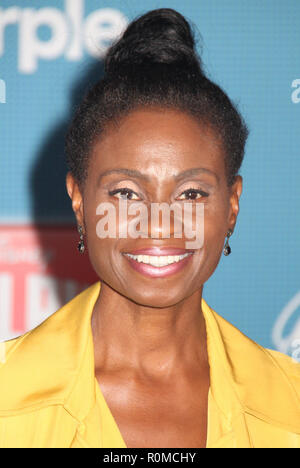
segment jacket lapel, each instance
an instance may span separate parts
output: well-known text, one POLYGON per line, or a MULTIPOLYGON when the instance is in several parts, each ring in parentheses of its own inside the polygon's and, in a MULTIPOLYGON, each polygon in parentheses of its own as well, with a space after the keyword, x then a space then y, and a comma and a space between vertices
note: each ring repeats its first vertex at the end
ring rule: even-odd
MULTIPOLYGON (((223 432, 208 442, 210 446, 226 446, 247 447, 268 446, 271 440, 274 446, 285 444, 300 446, 300 406, 299 397, 288 373, 274 353, 259 346, 211 309, 202 298, 202 311, 206 322, 208 354, 210 367, 211 392, 223 421, 223 432)), ((0 392, 0 415, 23 414, 31 407, 36 409, 51 405, 62 404, 67 411, 78 423, 77 432, 78 440, 85 441, 85 432, 84 421, 96 405, 93 345, 91 327, 91 317, 94 305, 100 290, 99 281, 76 297, 39 326, 16 341, 8 342, 8 356, 10 365, 1 367, 2 377, 8 388, 13 388, 13 392, 0 392), (15 385, 16 374, 23 386, 15 385), (21 346, 22 353, 15 352, 17 347, 21 346), (28 372, 35 368, 36 372, 28 376, 28 372)), ((295 369, 296 377, 300 383, 299 365, 286 362, 291 370, 295 369)))
MULTIPOLYGON (((202 298, 202 309, 206 324, 208 353, 210 368, 211 390, 223 417, 227 421, 228 437, 232 430, 232 443, 236 443, 237 447, 253 447, 264 443, 269 444, 277 429, 277 436, 280 440, 279 430, 282 437, 297 437, 300 432, 300 405, 299 398, 293 385, 274 357, 273 353, 261 347, 220 316, 207 305, 206 301, 202 298)), ((297 370, 299 375, 299 365, 295 364, 289 366, 298 365, 297 370)), ((288 361, 292 359, 283 357, 288 361)))

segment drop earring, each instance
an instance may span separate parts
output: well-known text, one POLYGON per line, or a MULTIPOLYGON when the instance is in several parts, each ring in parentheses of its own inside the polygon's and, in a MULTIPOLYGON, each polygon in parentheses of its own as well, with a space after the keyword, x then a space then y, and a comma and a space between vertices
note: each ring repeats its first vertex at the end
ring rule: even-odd
POLYGON ((227 233, 227 236, 223 251, 224 255, 227 256, 231 253, 231 247, 229 245, 228 240, 231 235, 232 235, 233 231, 232 229, 229 229, 227 233))
POLYGON ((84 239, 83 233, 83 229, 81 225, 78 225, 78 231, 80 236, 80 240, 78 244, 78 251, 82 254, 83 254, 85 250, 84 239))

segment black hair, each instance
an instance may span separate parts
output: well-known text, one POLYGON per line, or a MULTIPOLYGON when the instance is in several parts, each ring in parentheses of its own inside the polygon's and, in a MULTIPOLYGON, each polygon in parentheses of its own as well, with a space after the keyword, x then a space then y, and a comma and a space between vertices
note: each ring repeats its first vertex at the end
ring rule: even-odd
POLYGON ((71 122, 66 135, 65 148, 69 170, 80 184, 84 182, 87 173, 88 163, 91 148, 96 139, 102 134, 109 123, 116 122, 131 111, 137 108, 153 107, 177 109, 190 114, 200 122, 213 128, 222 145, 224 151, 227 182, 229 186, 233 184, 243 161, 245 145, 249 130, 238 110, 221 88, 205 76, 200 58, 197 53, 194 34, 190 25, 182 15, 173 9, 163 8, 150 11, 131 22, 121 37, 109 49, 105 59, 104 70, 104 77, 86 93, 71 122))

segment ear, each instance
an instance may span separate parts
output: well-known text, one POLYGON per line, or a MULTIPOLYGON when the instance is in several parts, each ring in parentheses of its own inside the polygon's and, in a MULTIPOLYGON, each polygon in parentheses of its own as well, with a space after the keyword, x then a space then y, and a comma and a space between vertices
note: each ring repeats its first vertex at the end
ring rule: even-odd
POLYGON ((237 218, 239 211, 239 203, 240 197, 242 193, 243 184, 243 180, 242 176, 238 175, 237 175, 234 183, 231 188, 230 199, 230 203, 229 220, 228 224, 227 229, 230 228, 234 230, 237 219, 237 218))
POLYGON ((70 172, 68 172, 66 178, 66 185, 68 194, 72 201, 72 208, 74 212, 77 222, 77 224, 82 226, 84 230, 84 219, 83 200, 82 193, 81 191, 78 183, 74 177, 70 172))

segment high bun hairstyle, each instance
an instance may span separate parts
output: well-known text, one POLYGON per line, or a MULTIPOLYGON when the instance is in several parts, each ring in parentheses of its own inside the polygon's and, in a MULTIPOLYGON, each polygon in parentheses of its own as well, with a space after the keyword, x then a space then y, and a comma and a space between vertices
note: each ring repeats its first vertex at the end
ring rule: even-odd
POLYGON ((130 23, 120 39, 110 47, 106 56, 104 77, 86 93, 71 122, 66 136, 65 147, 69 169, 79 184, 83 184, 86 178, 90 151, 95 140, 100 137, 109 123, 116 122, 136 108, 154 107, 176 109, 188 113, 201 123, 213 129, 223 148, 228 186, 232 185, 243 161, 245 144, 248 134, 247 127, 237 109, 222 89, 207 78, 202 68, 201 60, 196 51, 195 40, 191 27, 184 17, 173 9, 163 8, 150 11, 130 23))

